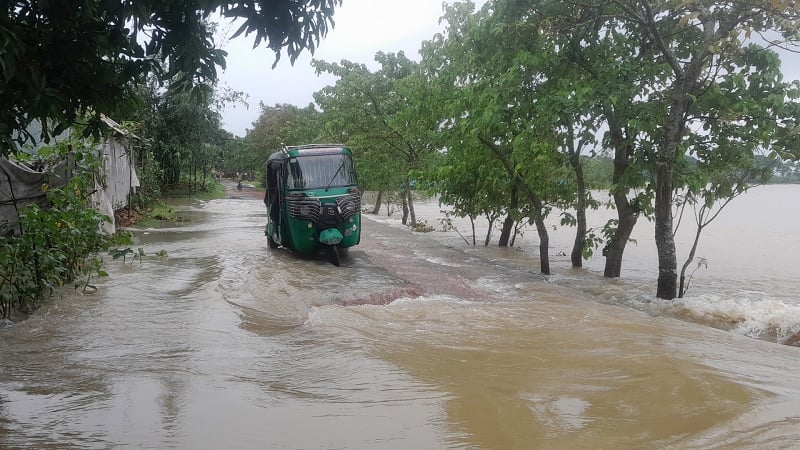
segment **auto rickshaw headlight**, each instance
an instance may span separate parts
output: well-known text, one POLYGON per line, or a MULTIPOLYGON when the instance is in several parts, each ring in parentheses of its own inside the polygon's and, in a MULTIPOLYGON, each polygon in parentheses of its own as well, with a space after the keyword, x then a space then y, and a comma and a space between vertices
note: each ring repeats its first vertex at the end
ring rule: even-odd
POLYGON ((310 221, 307 225, 307 226, 310 230, 313 226, 313 225, 310 221))

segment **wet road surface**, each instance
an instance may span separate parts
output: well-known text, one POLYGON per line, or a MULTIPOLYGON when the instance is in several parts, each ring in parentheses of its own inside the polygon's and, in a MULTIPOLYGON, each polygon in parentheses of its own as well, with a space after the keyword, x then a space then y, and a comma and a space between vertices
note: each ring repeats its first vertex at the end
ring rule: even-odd
POLYGON ((520 265, 515 252, 466 252, 421 235, 365 220, 361 245, 350 250, 339 268, 328 264, 324 255, 304 258, 282 249, 269 250, 263 235, 265 212, 261 200, 244 191, 225 199, 196 203, 180 211, 185 221, 136 232, 136 243, 147 255, 140 260, 108 261, 111 277, 99 283, 99 291, 87 296, 69 290, 22 323, 0 329, 0 448, 309 448, 387 449, 670 448, 790 448, 800 441, 800 362, 797 348, 782 346, 596 301, 580 291, 551 283, 520 265))

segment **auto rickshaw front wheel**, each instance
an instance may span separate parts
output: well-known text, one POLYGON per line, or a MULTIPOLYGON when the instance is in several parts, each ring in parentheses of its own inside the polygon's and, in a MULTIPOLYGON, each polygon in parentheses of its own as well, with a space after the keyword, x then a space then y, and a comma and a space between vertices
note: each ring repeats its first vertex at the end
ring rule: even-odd
POLYGON ((279 244, 274 240, 272 236, 267 236, 268 241, 268 245, 270 249, 275 249, 279 247, 279 244))
POLYGON ((334 265, 338 267, 340 266, 340 257, 337 246, 333 245, 327 245, 326 249, 328 256, 329 262, 334 265))

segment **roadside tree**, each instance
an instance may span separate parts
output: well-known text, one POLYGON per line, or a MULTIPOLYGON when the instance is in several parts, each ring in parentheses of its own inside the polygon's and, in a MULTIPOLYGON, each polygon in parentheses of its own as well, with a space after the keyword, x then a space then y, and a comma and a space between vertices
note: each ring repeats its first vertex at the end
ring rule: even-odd
MULTIPOLYGON (((688 132, 685 139, 688 157, 677 165, 673 216, 676 220, 673 235, 677 233, 686 215, 687 208, 691 210, 695 225, 694 236, 686 258, 679 273, 678 297, 683 297, 688 289, 691 276, 687 277, 687 270, 695 260, 702 232, 719 216, 732 200, 753 188, 770 180, 775 166, 783 159, 794 159, 798 147, 796 139, 797 121, 800 117, 800 83, 785 83, 782 79, 779 56, 775 52, 754 46, 747 46, 728 60, 717 79, 708 82, 707 89, 696 101, 693 108, 696 112, 688 115, 690 125, 701 121, 702 130, 688 132), (764 160, 773 162, 765 165, 764 160)), ((706 263, 706 258, 698 258, 698 267, 706 263)))
MULTIPOLYGON (((764 86, 759 80, 763 66, 758 61, 759 55, 772 54, 765 49, 776 45, 797 48, 800 25, 800 5, 794 0, 763 0, 747 2, 690 1, 686 2, 614 0, 608 4, 617 10, 611 14, 620 21, 620 32, 630 36, 643 32, 657 51, 658 60, 670 65, 670 72, 660 91, 666 107, 663 125, 654 132, 652 143, 654 168, 655 216, 655 239, 658 252, 659 273, 656 294, 659 298, 672 299, 678 294, 677 260, 672 212, 676 189, 680 187, 680 166, 696 134, 703 135, 706 141, 726 145, 728 138, 746 144, 747 151, 753 151, 752 142, 772 152, 781 153, 782 137, 796 133, 797 116, 784 115, 785 108, 740 109, 736 114, 719 116, 703 110, 704 98, 729 88, 723 80, 741 79, 740 85, 755 92, 764 86), (752 127, 749 122, 772 123, 773 134, 752 127), (761 118, 755 112, 767 114, 761 118)), ((767 92, 752 96, 757 103, 783 102, 788 96, 767 92)))
POLYGON ((243 153, 233 157, 231 170, 263 173, 265 163, 269 155, 287 146, 314 143, 318 143, 319 127, 321 120, 320 114, 311 103, 304 108, 288 104, 277 104, 270 106, 260 103, 261 113, 247 133, 244 139, 243 153))
POLYGON ((438 98, 440 123, 451 130, 452 138, 446 147, 480 148, 492 154, 506 175, 509 200, 513 199, 512 192, 515 187, 525 203, 512 210, 529 212, 531 222, 535 224, 539 240, 540 271, 549 275, 549 236, 545 219, 555 203, 573 197, 566 158, 558 151, 559 137, 546 110, 537 107, 537 94, 546 80, 533 63, 532 47, 538 51, 544 43, 540 37, 529 41, 535 34, 526 29, 518 18, 506 20, 494 15, 493 2, 474 14, 472 3, 457 3, 447 7, 444 18, 448 26, 444 35, 438 35, 423 45, 423 63, 442 92, 438 98))
POLYGON ((402 223, 416 224, 412 191, 416 181, 412 178, 415 173, 425 168, 434 150, 435 135, 438 125, 432 113, 433 106, 429 101, 429 88, 420 71, 419 64, 409 59, 401 51, 397 54, 378 52, 374 58, 382 67, 373 73, 364 65, 343 60, 340 64, 316 60, 312 62, 318 73, 329 73, 339 78, 333 86, 329 86, 315 93, 314 97, 328 120, 326 127, 329 133, 347 137, 347 141, 359 154, 359 158, 365 166, 374 167, 382 163, 388 163, 390 167, 398 167, 400 172, 384 173, 387 177, 373 182, 392 190, 398 187, 395 183, 399 175, 403 209, 402 223))

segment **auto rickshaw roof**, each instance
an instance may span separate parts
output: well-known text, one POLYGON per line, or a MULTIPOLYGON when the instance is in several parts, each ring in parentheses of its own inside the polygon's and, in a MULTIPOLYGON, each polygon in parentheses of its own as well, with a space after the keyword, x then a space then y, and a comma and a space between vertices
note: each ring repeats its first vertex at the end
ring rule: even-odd
POLYGON ((268 161, 282 160, 290 156, 323 155, 330 154, 343 154, 341 153, 351 154, 350 150, 343 144, 308 144, 310 145, 290 146, 284 147, 282 151, 275 152, 269 156, 268 161))

